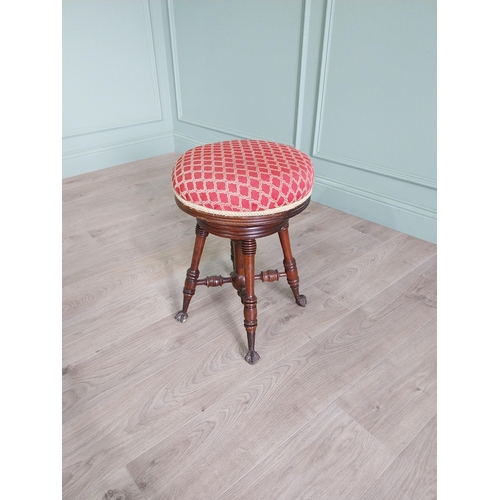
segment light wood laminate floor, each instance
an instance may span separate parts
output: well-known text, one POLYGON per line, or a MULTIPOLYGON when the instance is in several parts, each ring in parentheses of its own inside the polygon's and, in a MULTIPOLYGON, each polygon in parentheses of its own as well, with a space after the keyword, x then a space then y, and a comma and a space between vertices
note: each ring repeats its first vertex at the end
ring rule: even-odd
MULTIPOLYGON (((436 245, 312 202, 306 211, 290 220, 290 237, 308 307, 297 307, 285 279, 275 283, 256 283, 259 322, 255 344, 262 360, 252 367, 245 362, 246 342, 242 306, 230 283, 221 288, 198 287, 185 324, 178 324, 173 317, 182 304, 182 288, 194 241, 195 220, 177 208, 170 188, 170 171, 178 156, 176 152, 63 180, 63 496, 65 500, 267 499, 422 500, 436 498, 436 245)), ((201 276, 230 273, 229 241, 209 235, 201 263, 201 276)), ((282 268, 282 255, 277 235, 257 240, 256 271, 282 268)))

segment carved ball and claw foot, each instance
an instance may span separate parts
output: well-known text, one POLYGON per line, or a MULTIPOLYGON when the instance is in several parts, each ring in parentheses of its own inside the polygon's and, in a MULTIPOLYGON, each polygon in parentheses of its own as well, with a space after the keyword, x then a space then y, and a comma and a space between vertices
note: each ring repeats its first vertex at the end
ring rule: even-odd
POLYGON ((307 303, 307 299, 305 295, 304 295, 301 294, 296 297, 296 304, 302 307, 305 307, 307 303))
POLYGON ((254 350, 249 350, 246 355, 245 358, 245 359, 249 364, 253 365, 257 363, 260 359, 260 355, 254 350))
POLYGON ((176 314, 175 318, 178 322, 183 323, 187 320, 188 316, 187 312, 180 311, 176 314))

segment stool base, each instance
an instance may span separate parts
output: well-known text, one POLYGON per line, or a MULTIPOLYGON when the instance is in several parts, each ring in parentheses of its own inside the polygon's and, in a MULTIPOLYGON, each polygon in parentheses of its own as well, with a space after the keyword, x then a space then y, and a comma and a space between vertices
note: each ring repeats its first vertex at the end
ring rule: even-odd
POLYGON ((188 318, 188 307, 198 285, 204 285, 208 287, 221 286, 227 283, 232 283, 244 307, 244 326, 247 332, 248 350, 244 360, 253 365, 261 358, 255 350, 255 334, 257 327, 257 299, 254 288, 255 281, 271 282, 286 277, 297 305, 304 307, 307 303, 306 297, 299 293, 299 279, 297 266, 292 254, 288 230, 288 219, 304 210, 310 202, 308 198, 303 204, 289 211, 258 217, 231 217, 211 216, 184 205, 176 198, 177 203, 181 209, 197 218, 196 237, 190 268, 186 271, 186 278, 183 290, 183 308, 176 314, 175 319, 183 324, 188 318), (233 270, 229 277, 217 276, 209 276, 204 279, 199 279, 199 265, 208 233, 231 239, 230 247, 233 270), (270 235, 278 232, 283 254, 284 272, 269 270, 256 274, 254 269, 256 249, 256 238, 270 235))

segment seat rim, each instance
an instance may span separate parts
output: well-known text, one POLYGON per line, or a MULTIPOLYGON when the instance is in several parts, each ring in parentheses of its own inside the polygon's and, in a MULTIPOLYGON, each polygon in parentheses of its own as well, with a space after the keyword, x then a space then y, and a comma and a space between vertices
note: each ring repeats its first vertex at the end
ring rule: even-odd
POLYGON ((260 217, 270 215, 287 212, 299 206, 307 199, 311 197, 313 189, 311 186, 310 191, 302 198, 291 203, 288 203, 281 206, 270 209, 259 210, 255 211, 222 210, 212 209, 196 203, 186 200, 175 190, 173 191, 177 204, 181 203, 184 206, 188 207, 194 211, 210 215, 225 217, 244 218, 260 217))
POLYGON ((312 200, 310 196, 305 199, 301 200, 299 204, 292 207, 287 205, 286 210, 277 212, 254 215, 250 215, 243 213, 236 215, 232 212, 225 212, 221 214, 208 213, 185 204, 184 201, 176 197, 175 200, 180 209, 186 213, 196 218, 199 225, 211 234, 218 236, 237 240, 254 239, 271 235, 288 226, 288 220, 304 211, 312 200))

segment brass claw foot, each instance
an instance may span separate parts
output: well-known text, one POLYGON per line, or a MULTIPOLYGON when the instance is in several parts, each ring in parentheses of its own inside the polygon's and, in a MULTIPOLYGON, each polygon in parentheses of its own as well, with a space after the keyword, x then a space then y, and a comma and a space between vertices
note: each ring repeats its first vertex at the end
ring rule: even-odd
POLYGON ((245 358, 245 359, 249 364, 253 365, 258 361, 260 360, 260 356, 257 352, 253 350, 249 350, 246 355, 245 358))
POLYGON ((175 318, 178 322, 183 323, 187 320, 188 316, 188 314, 182 311, 180 311, 176 314, 175 318))
POLYGON ((296 304, 302 307, 305 307, 307 303, 307 299, 305 295, 298 295, 296 299, 296 304))

